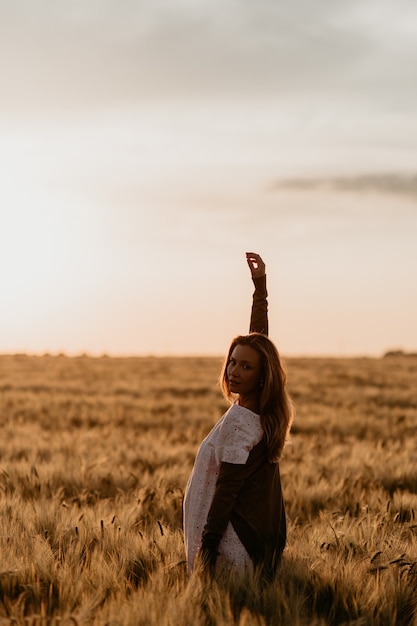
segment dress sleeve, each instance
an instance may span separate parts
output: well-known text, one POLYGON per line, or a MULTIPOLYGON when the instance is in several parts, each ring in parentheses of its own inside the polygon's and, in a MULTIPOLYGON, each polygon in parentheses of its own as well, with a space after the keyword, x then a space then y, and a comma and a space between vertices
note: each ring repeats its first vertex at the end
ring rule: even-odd
POLYGON ((254 280, 255 290, 253 294, 253 298, 250 323, 250 332, 258 332, 268 336, 268 309, 266 279, 266 275, 252 279, 254 280))
POLYGON ((225 417, 218 434, 215 446, 215 455, 216 461, 219 465, 223 462, 235 464, 245 464, 253 447, 262 439, 263 432, 259 416, 248 410, 242 410, 242 408, 236 405, 232 405, 225 417))

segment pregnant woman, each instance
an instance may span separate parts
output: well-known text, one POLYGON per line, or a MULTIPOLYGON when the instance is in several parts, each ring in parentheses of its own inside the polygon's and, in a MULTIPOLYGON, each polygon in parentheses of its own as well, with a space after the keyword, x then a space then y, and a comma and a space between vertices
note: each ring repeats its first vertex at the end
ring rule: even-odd
POLYGON ((277 569, 286 540, 286 523, 279 468, 279 462, 289 431, 292 419, 292 405, 286 389, 286 376, 277 349, 268 337, 267 297, 265 264, 257 253, 247 253, 246 257, 255 287, 254 291, 249 334, 235 337, 226 356, 221 376, 222 392, 232 404, 200 445, 187 486, 184 501, 184 533, 188 570, 192 571, 198 559, 212 575, 220 564, 239 571, 255 566, 263 569, 266 574, 273 575, 277 569))

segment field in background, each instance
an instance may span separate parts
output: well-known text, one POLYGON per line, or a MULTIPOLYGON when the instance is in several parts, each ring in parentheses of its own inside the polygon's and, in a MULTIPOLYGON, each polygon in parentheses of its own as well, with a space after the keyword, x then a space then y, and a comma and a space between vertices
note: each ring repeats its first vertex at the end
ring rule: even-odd
POLYGON ((382 359, 288 359, 287 364, 291 394, 298 408, 292 436, 281 465, 288 520, 288 542, 279 576, 269 585, 252 577, 240 580, 224 575, 210 585, 197 575, 186 578, 181 523, 182 494, 199 444, 226 407, 216 383, 222 360, 211 358, 105 358, 30 357, 0 356, 0 626, 52 624, 192 626, 220 624, 312 626, 342 624, 393 626, 417 623, 417 358, 400 355, 382 359))

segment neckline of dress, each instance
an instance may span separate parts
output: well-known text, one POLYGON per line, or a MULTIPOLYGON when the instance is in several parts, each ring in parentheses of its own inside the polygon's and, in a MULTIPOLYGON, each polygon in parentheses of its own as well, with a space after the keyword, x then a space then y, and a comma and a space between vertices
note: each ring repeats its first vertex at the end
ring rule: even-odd
POLYGON ((257 417, 261 416, 257 413, 241 405, 237 402, 237 401, 233 403, 230 408, 235 407, 236 407, 242 411, 248 412, 257 417))

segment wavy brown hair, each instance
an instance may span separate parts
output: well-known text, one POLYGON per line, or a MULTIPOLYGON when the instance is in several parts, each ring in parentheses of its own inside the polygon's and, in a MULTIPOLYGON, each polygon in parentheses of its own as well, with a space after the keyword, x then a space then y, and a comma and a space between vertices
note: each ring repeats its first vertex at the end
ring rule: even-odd
POLYGON ((220 384, 223 394, 229 401, 233 401, 233 395, 230 390, 227 369, 234 348, 238 345, 248 346, 255 350, 260 356, 261 374, 260 378, 262 382, 259 387, 259 398, 260 418, 267 444, 268 458, 271 463, 279 460, 288 437, 293 417, 293 405, 286 388, 287 376, 277 349, 273 343, 267 336, 256 332, 235 337, 232 342, 224 362, 220 378, 220 384))

